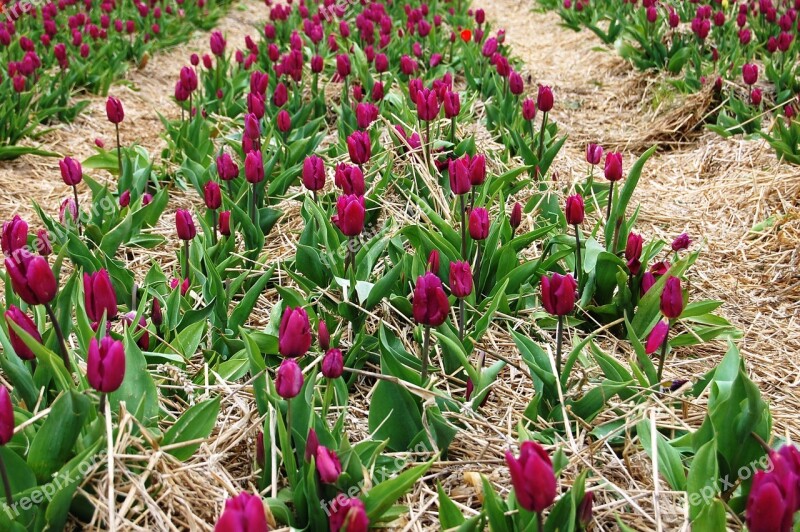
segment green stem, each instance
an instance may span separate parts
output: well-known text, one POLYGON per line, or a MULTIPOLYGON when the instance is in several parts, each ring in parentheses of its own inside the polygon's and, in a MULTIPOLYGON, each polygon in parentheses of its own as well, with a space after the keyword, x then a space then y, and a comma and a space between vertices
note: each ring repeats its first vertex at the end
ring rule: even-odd
POLYGON ((561 315, 559 315, 557 325, 557 335, 556 358, 556 365, 557 377, 560 384, 561 374, 562 343, 563 339, 563 323, 564 317, 561 315))
POLYGON ((82 228, 80 218, 79 198, 78 197, 77 186, 73 184, 74 201, 75 199, 76 211, 77 215, 76 224, 78 230, 79 236, 82 236, 82 228))
POLYGON ((456 117, 451 118, 451 124, 450 137, 453 151, 455 151, 456 143, 456 117))
POLYGON ((481 293, 478 289, 479 285, 482 257, 482 248, 480 242, 476 242, 477 248, 476 261, 475 265, 475 269, 473 273, 473 284, 476 298, 476 302, 480 302, 481 298, 480 299, 481 293))
POLYGON ((426 128, 426 144, 425 142, 427 148, 426 153, 426 163, 430 172, 433 174, 435 173, 432 168, 432 160, 431 151, 432 147, 430 133, 430 122, 426 120, 425 124, 426 128))
POLYGON ((189 276, 189 260, 190 244, 190 240, 185 240, 184 249, 184 261, 183 278, 188 280, 189 276))
POLYGON ((540 132, 540 138, 538 156, 537 161, 541 172, 542 161, 544 153, 546 127, 548 119, 548 113, 544 112, 542 120, 542 126, 540 132))
POLYGON ((580 242, 578 223, 574 225, 575 230, 576 246, 576 265, 575 269, 576 277, 576 282, 579 288, 580 288, 581 259, 580 242))
POLYGON ((466 243, 466 212, 465 199, 463 194, 459 195, 461 215, 462 220, 461 227, 461 250, 462 260, 467 260, 466 243))
POLYGON ((60 345, 62 359, 68 372, 71 372, 71 364, 68 353, 64 336, 55 314, 50 303, 46 303, 44 306, 53 326, 60 345))
POLYGON ((430 343, 430 326, 426 325, 425 324, 424 329, 423 345, 422 360, 421 379, 423 384, 427 378, 428 372, 429 351, 430 343))
POLYGON ((323 420, 327 418, 329 407, 333 399, 333 395, 335 391, 335 388, 333 379, 327 379, 327 385, 323 401, 322 416, 323 420))
POLYGON ((615 181, 611 181, 610 184, 608 200, 607 208, 606 223, 610 223, 610 216, 613 202, 614 182, 615 181))
POLYGON ((661 382, 663 370, 665 364, 666 354, 668 344, 668 340, 670 328, 670 324, 668 321, 668 329, 661 347, 659 358, 659 364, 657 374, 657 378, 659 382, 661 382))
POLYGON ((217 212, 216 210, 212 210, 212 226, 213 224, 212 233, 212 243, 214 246, 217 242, 217 235, 218 217, 217 212))
POLYGON ((115 124, 116 132, 117 151, 118 159, 118 170, 119 174, 118 174, 121 179, 122 175, 122 167, 121 152, 121 148, 119 128, 119 124, 117 123, 115 124))
POLYGON ((459 304, 459 340, 463 342, 465 327, 465 302, 464 298, 458 298, 459 304))

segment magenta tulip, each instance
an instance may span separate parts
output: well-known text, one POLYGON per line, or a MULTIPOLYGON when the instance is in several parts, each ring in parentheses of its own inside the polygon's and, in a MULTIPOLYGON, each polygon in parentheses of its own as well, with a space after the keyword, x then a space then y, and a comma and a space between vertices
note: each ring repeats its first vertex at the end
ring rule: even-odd
POLYGON ((262 500, 259 496, 250 494, 246 492, 242 492, 238 496, 230 498, 226 501, 223 513, 220 516, 214 528, 214 532, 266 532, 269 530, 266 518, 266 514, 262 500))
POLYGON ((296 397, 301 391, 303 384, 303 377, 302 370, 294 359, 290 358, 286 358, 282 362, 278 369, 275 381, 275 387, 278 395, 287 400, 296 397))
POLYGON ((341 350, 335 348, 327 351, 322 362, 321 372, 326 378, 333 379, 340 377, 343 373, 344 369, 343 362, 343 356, 341 350))
POLYGON ((107 336, 98 342, 96 338, 91 338, 87 358, 87 379, 90 385, 96 390, 103 393, 110 393, 116 391, 123 382, 126 366, 124 347, 122 342, 107 336))
POLYGON ((29 230, 28 225, 19 215, 16 215, 8 222, 3 223, 1 233, 2 249, 3 253, 6 257, 10 257, 16 250, 24 248, 27 243, 28 233, 29 230))
POLYGON ((316 191, 323 189, 325 184, 325 168, 323 160, 319 157, 315 155, 310 155, 304 159, 302 173, 302 181, 307 190, 316 191))
POLYGON ((180 208, 176 213, 176 226, 178 237, 182 240, 189 241, 196 237, 196 230, 191 213, 188 211, 180 208))
POLYGON ((526 441, 521 444, 519 458, 515 458, 509 450, 505 454, 506 462, 508 466, 515 496, 519 505, 527 511, 541 513, 554 502, 557 492, 557 486, 552 464, 547 452, 537 443, 532 441, 526 441))
POLYGON ((105 315, 106 320, 110 321, 116 318, 118 312, 116 295, 107 270, 102 269, 94 273, 89 274, 85 273, 83 278, 84 286, 84 298, 87 315, 92 322, 100 322, 105 315))
POLYGON ((669 319, 675 319, 679 317, 683 310, 683 294, 681 288, 680 278, 671 276, 667 280, 661 295, 661 302, 660 306, 662 314, 669 319))
POLYGON ((338 197, 337 204, 337 214, 335 217, 334 222, 344 235, 351 237, 361 234, 364 228, 366 210, 365 209, 364 196, 348 195, 338 197))
POLYGON ((343 494, 339 494, 330 504, 329 522, 330 532, 367 532, 369 527, 369 522, 363 502, 359 499, 355 498, 348 498, 343 494))
POLYGON ((8 389, 4 386, 0 385, 0 446, 3 446, 10 442, 14 434, 15 424, 13 407, 8 389))
POLYGON ((325 484, 334 484, 338 479, 342 472, 342 468, 339 459, 335 452, 319 444, 315 454, 316 461, 315 465, 321 482, 325 484))
POLYGON ((36 341, 41 344, 42 338, 35 323, 27 314, 17 307, 10 304, 8 309, 5 313, 5 317, 8 328, 8 334, 9 340, 14 351, 21 359, 27 360, 31 360, 35 359, 35 354, 25 343, 11 326, 12 322, 27 333, 36 341))
POLYGON ((282 356, 291 358, 303 356, 309 349, 312 343, 311 328, 307 312, 302 307, 287 307, 283 313, 279 329, 279 351, 282 356))
POLYGON ((469 233, 473 240, 482 241, 488 237, 490 226, 488 212, 485 208, 478 207, 471 210, 469 214, 469 233))
POLYGON ((450 263, 450 276, 449 274, 450 288, 452 294, 458 298, 466 298, 473 292, 473 279, 469 263, 465 261, 456 261, 450 263))

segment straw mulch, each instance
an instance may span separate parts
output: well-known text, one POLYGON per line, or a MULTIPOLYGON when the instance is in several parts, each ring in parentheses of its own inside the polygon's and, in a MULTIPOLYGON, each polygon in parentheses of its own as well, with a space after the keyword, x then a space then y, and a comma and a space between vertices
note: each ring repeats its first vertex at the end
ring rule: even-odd
MULTIPOLYGON (((648 162, 634 201, 643 204, 638 228, 647 239, 671 239, 685 230, 704 251, 690 273, 692 299, 711 298, 726 302, 720 311, 745 333, 740 345, 752 375, 771 404, 777 434, 799 440, 797 378, 793 370, 800 361, 798 247, 800 236, 800 175, 795 167, 780 164, 762 142, 721 139, 697 126, 712 104, 708 93, 686 96, 665 93, 662 77, 637 73, 612 52, 597 51, 598 41, 591 33, 576 33, 557 27, 558 16, 533 12, 533 1, 487 0, 481 3, 496 29, 505 28, 509 43, 534 81, 525 89, 535 97, 536 83, 553 86, 557 104, 551 116, 570 137, 554 166, 559 183, 566 186, 584 179, 587 168, 582 151, 588 141, 623 151, 626 168, 654 142, 663 148, 648 162), (772 221, 756 231, 752 228, 766 220, 772 221)), ((170 368, 158 369, 171 377, 162 394, 178 385, 195 401, 220 394, 223 405, 215 432, 184 464, 142 439, 133 419, 125 414, 114 446, 112 479, 103 461, 96 465, 81 490, 98 508, 89 529, 107 530, 113 520, 118 530, 210 530, 226 496, 254 486, 254 439, 261 426, 248 382, 196 387, 170 368)), ((480 475, 486 475, 504 496, 510 485, 502 454, 515 446, 517 422, 531 397, 530 379, 507 329, 533 327, 531 317, 523 314, 494 325, 480 347, 489 362, 508 360, 487 404, 478 414, 466 408, 452 419, 465 426, 448 453, 404 499, 410 513, 391 527, 400 530, 428 530, 437 528, 436 480, 440 482, 468 517, 481 507, 480 475)), ((625 446, 588 438, 588 426, 567 433, 559 446, 570 461, 560 480, 565 487, 582 469, 590 469, 588 485, 596 494, 595 522, 611 528, 617 516, 637 530, 687 529, 687 504, 683 494, 671 492, 636 439, 625 438, 625 446)), ((129 72, 129 85, 115 86, 111 92, 122 97, 127 112, 122 141, 142 144, 156 158, 163 146, 157 112, 174 119, 178 113, 170 98, 179 67, 187 63, 190 52, 204 52, 208 37, 202 34, 187 44, 153 57, 143 69, 129 72)), ((35 199, 52 213, 67 193, 60 179, 56 159, 26 158, 0 164, 0 220, 19 212, 33 220, 29 200, 35 199)), ((623 432, 642 420, 679 429, 697 427, 705 414, 704 400, 688 402, 679 390, 670 396, 652 397, 638 405, 614 403, 598 422, 625 419, 623 432)), ((82 159, 91 154, 95 136, 112 143, 112 130, 104 119, 104 98, 90 97, 91 105, 75 124, 62 126, 46 137, 43 147, 82 159)), ((672 378, 695 378, 718 363, 727 346, 718 342, 674 351, 667 370, 672 378)), ((370 438, 367 423, 370 393, 380 368, 366 367, 351 395, 346 424, 351 443, 370 438)), ((246 0, 219 23, 231 46, 240 46, 245 34, 257 34, 266 13, 261 3, 246 0)), ((282 204, 286 214, 266 244, 272 261, 291 256, 302 222, 296 200, 282 204)), ((130 268, 142 277, 153 260, 168 272, 178 268, 174 248, 138 253, 130 268)), ((156 231, 174 240, 173 211, 179 207, 197 207, 200 200, 192 193, 175 193, 156 231)), ((419 221, 419 213, 397 194, 387 194, 383 208, 400 223, 419 221)), ((412 339, 412 326, 386 304, 376 313, 402 338, 412 339)), ((267 290, 260 300, 250 325, 263 328, 279 296, 267 290)), ((481 151, 501 149, 482 127, 469 126, 481 151)), ((622 344, 604 338, 602 347, 624 361, 630 355, 622 344)), ((443 378, 436 384, 456 396, 463 395, 463 383, 443 378)), ((165 408, 177 414, 188 405, 164 401, 165 408)), ((272 484, 265 495, 273 495, 280 485, 272 484)), ((406 347, 412 352, 417 347, 409 340, 406 347)), ((205 371, 200 360, 193 371, 205 371)))

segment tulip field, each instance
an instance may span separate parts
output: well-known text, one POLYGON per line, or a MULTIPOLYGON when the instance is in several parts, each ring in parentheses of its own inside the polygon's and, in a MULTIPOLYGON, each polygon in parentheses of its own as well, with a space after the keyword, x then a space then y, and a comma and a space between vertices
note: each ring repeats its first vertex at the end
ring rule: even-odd
POLYGON ((267 530, 660 531, 664 530, 782 532, 800 529, 800 380, 800 105, 800 3, 793 0, 261 0, 0 0, 0 237, 4 259, 0 327, 0 531, 88 530, 262 532, 267 530))

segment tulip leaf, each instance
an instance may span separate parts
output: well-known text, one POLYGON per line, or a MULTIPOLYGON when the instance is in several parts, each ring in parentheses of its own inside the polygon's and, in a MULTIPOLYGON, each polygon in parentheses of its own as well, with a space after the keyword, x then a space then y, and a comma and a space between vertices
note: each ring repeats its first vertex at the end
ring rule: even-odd
MULTIPOLYGON (((161 445, 166 446, 207 438, 211 433, 216 423, 220 408, 221 399, 219 396, 196 404, 184 412, 170 428, 165 432, 161 445)), ((199 447, 201 443, 192 444, 173 448, 166 451, 180 460, 188 460, 199 447)))
MULTIPOLYGON (((669 441, 660 433, 655 432, 658 469, 673 490, 685 491, 687 479, 685 469, 681 460, 680 453, 670 445, 669 441)), ((653 461, 653 439, 654 435, 651 431, 651 425, 649 420, 643 420, 636 424, 637 433, 640 439, 643 448, 653 461)))
POLYGON ((423 428, 420 407, 413 395, 398 383, 381 380, 376 383, 372 391, 368 420, 368 425, 374 439, 380 440, 388 439, 388 447, 395 451, 406 451, 411 441, 423 428))
POLYGON ((234 330, 238 330, 250 316, 258 298, 264 290, 266 285, 270 280, 275 269, 276 265, 273 265, 257 279, 244 296, 237 304, 232 312, 228 321, 228 329, 234 330))
MULTIPOLYGON (((6 445, 0 447, 0 454, 7 470, 11 488, 12 495, 28 490, 37 486, 37 480, 35 474, 19 454, 6 445)), ((4 503, 6 499, 5 487, 0 481, 0 494, 4 503)))
POLYGON ((380 483, 373 487, 362 498, 369 522, 377 522, 396 502, 401 497, 427 472, 433 464, 434 459, 426 463, 418 465, 407 470, 390 479, 380 483))
POLYGON ((187 361, 194 356, 203 338, 207 322, 199 321, 188 326, 179 333, 172 343, 175 348, 187 361))
POLYGON ((132 214, 129 212, 119 224, 118 224, 112 229, 104 234, 100 243, 100 250, 110 256, 114 256, 122 243, 126 241, 130 237, 133 225, 132 214))
POLYGON ((71 390, 63 392, 52 404, 50 411, 46 419, 37 432, 31 444, 28 454, 27 463, 40 483, 48 482, 52 476, 70 456, 83 427, 88 412, 90 401, 86 395, 71 390))
POLYGON ((448 496, 442 487, 440 482, 437 481, 438 503, 438 515, 439 523, 444 530, 459 527, 465 522, 465 518, 454 502, 448 496))
POLYGON ((364 304, 365 310, 371 310, 379 303, 390 293, 397 283, 407 266, 407 261, 405 259, 398 263, 390 270, 378 280, 372 288, 364 304))
POLYGON ((511 532, 514 528, 508 515, 506 515, 507 509, 505 502, 500 499, 495 492, 491 484, 485 476, 481 475, 483 491, 484 506, 492 532, 511 532))
POLYGON ((695 521, 703 511, 709 507, 718 493, 717 481, 719 473, 716 442, 712 440, 702 445, 693 458, 689 470, 687 482, 687 487, 689 506, 689 514, 690 520, 695 521))

